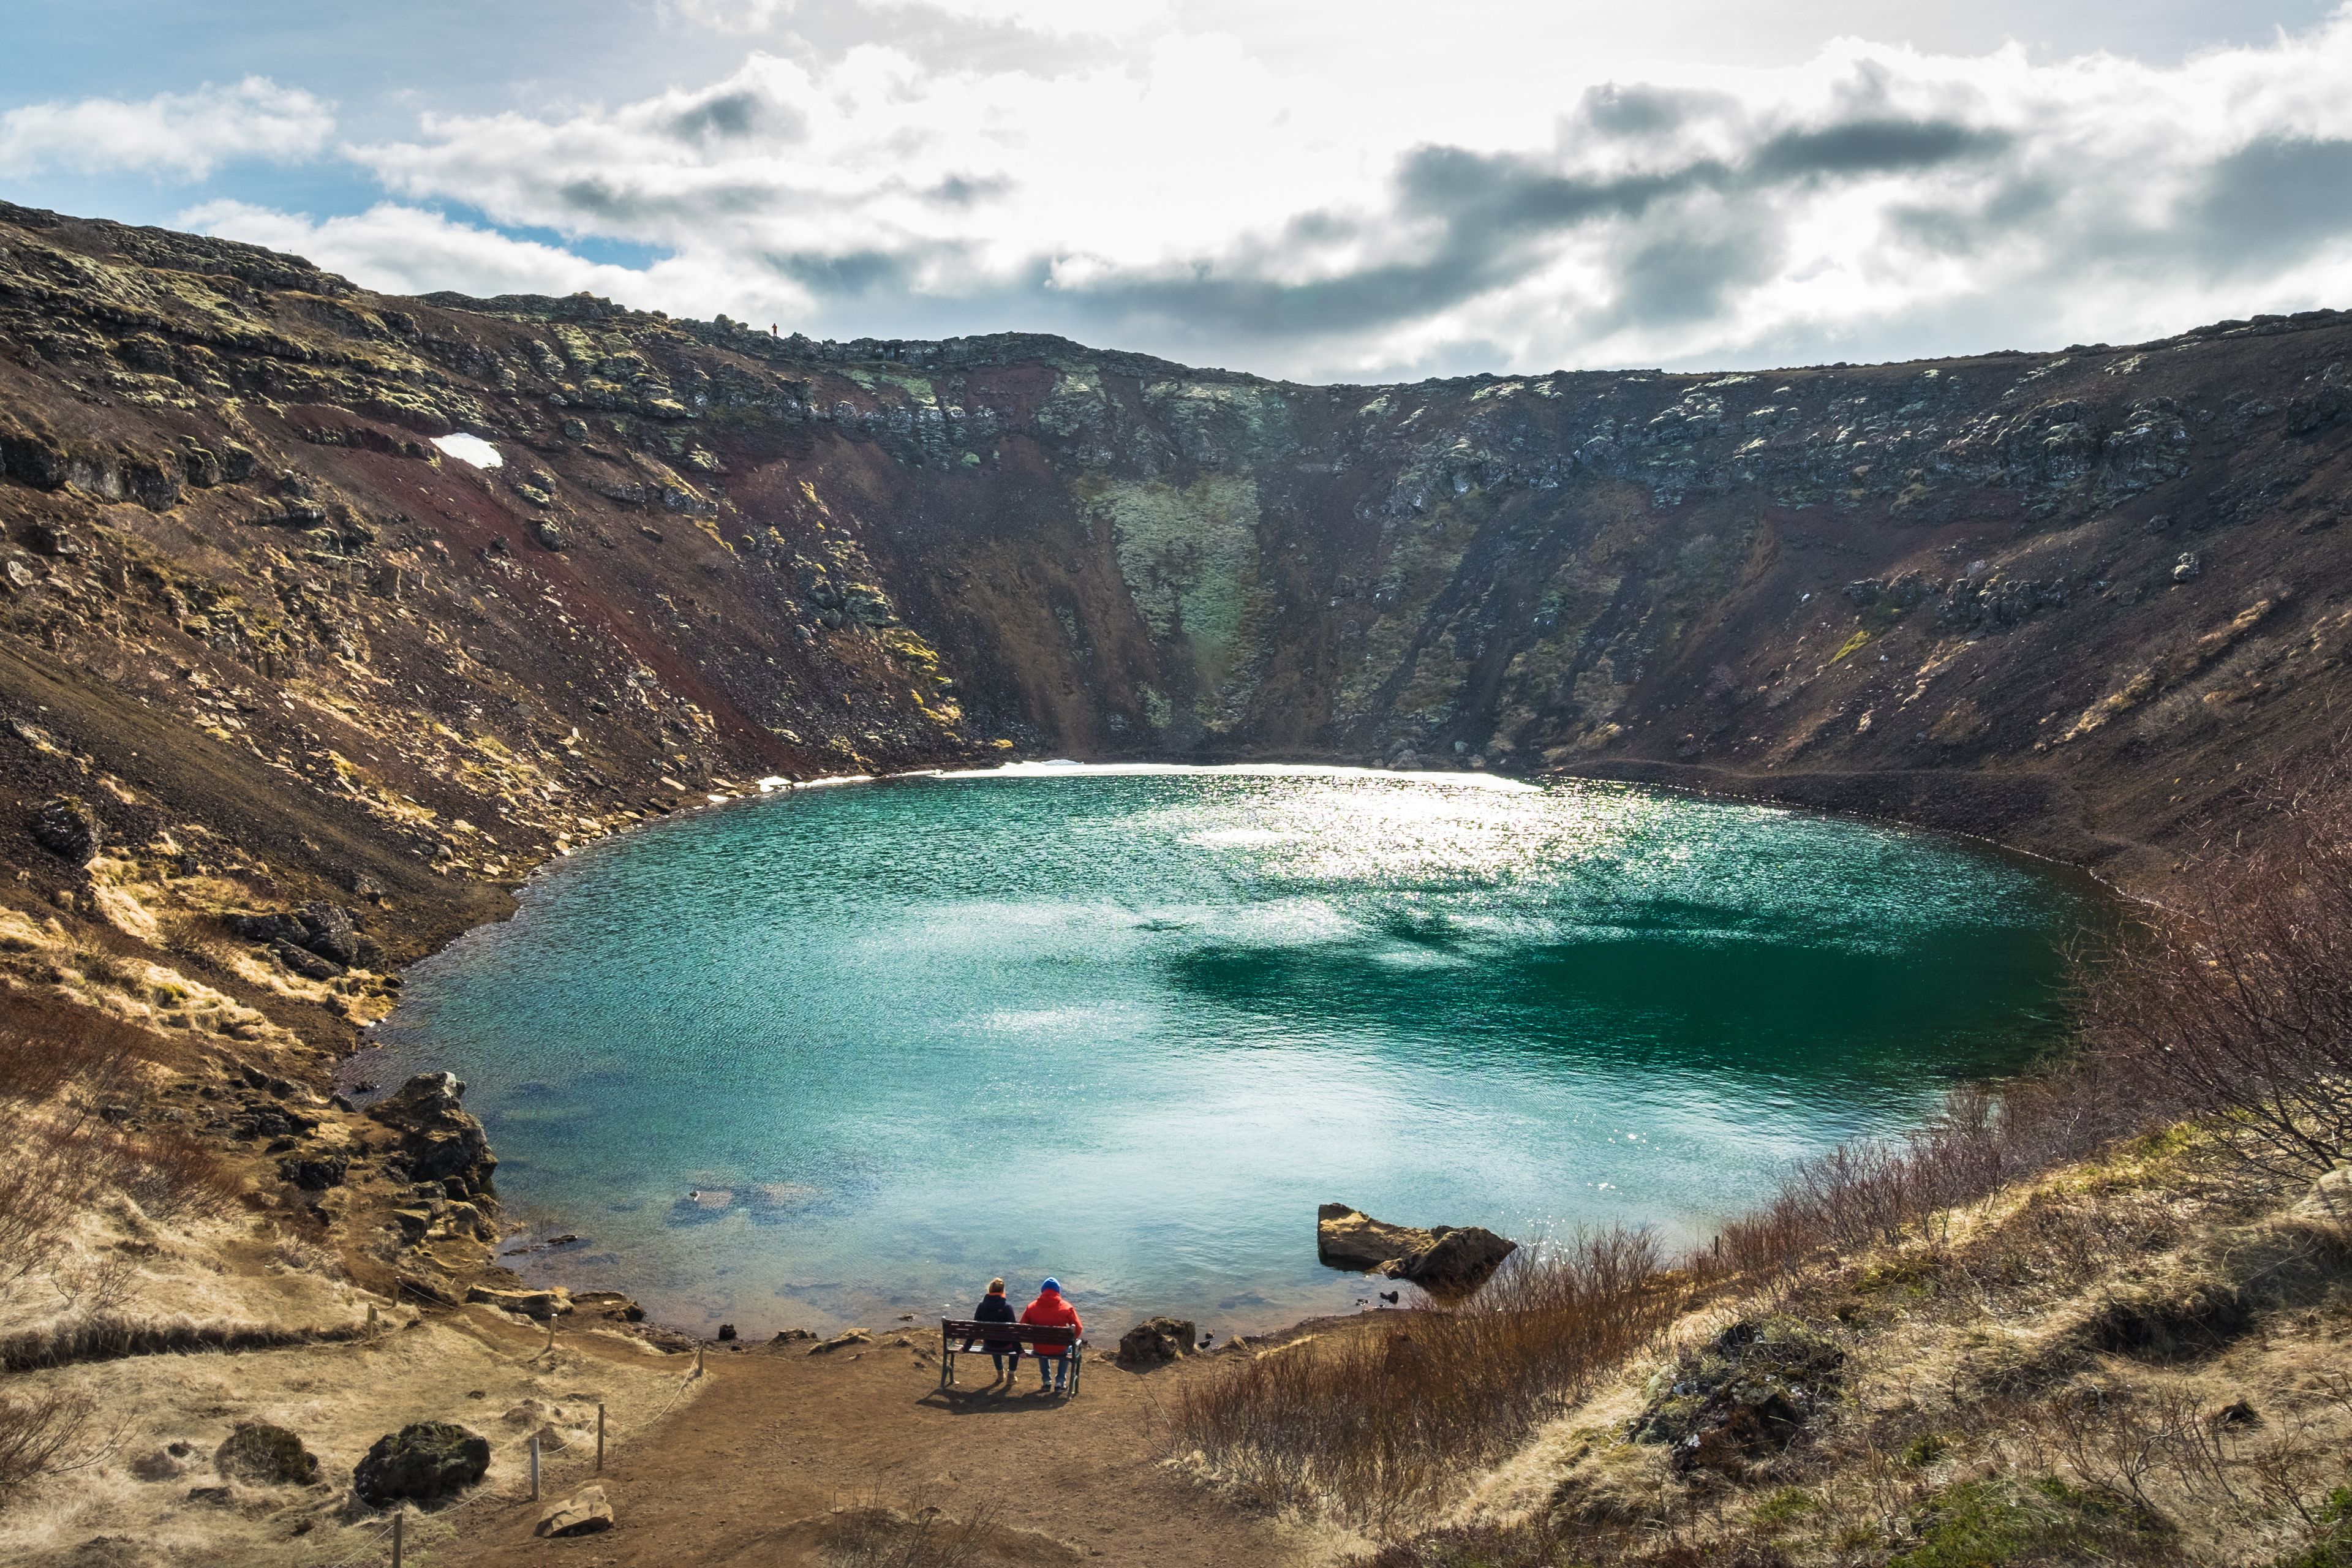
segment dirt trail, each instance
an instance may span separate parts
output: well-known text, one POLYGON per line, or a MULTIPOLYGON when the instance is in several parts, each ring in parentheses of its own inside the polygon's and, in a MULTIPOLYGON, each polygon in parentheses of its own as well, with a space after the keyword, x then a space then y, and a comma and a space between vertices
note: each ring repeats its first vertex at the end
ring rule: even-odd
MULTIPOLYGON (((1034 1363, 1024 1363, 1017 1393, 981 1388, 992 1375, 985 1356, 959 1359, 957 1393, 937 1390, 936 1331, 887 1336, 861 1351, 811 1356, 804 1342, 709 1355, 708 1390, 611 1457, 603 1479, 616 1518, 612 1531, 567 1541, 534 1541, 538 1505, 482 1503, 436 1562, 505 1567, 538 1560, 569 1568, 719 1568, 829 1563, 807 1521, 838 1506, 876 1503, 909 1511, 932 1506, 961 1521, 985 1505, 999 1533, 983 1562, 1097 1563, 1156 1568, 1303 1563, 1311 1554, 1306 1534, 1266 1515, 1244 1510, 1160 1467, 1160 1416, 1181 1379, 1206 1370, 1195 1363, 1138 1375, 1104 1360, 1088 1363, 1081 1397, 1061 1401, 1037 1394, 1034 1363)), ((571 1467, 546 1489, 551 1501, 592 1478, 571 1467)))

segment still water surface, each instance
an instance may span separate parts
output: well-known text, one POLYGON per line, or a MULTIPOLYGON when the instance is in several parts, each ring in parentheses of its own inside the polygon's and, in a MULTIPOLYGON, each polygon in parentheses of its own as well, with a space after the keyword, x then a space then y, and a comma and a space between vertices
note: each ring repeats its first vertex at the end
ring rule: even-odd
POLYGON ((1011 1276, 1017 1298, 1055 1272, 1097 1330, 1170 1310, 1230 1332, 1350 1307, 1369 1288, 1315 1264, 1314 1207, 1334 1198, 1402 1223, 1483 1224, 1519 1238, 1621 1220, 1690 1239, 1760 1196, 1788 1163, 1848 1137, 1900 1128, 1956 1078, 2013 1068, 2051 1037, 2057 945, 2087 911, 2073 886, 1969 845, 1853 822, 1582 783, 1538 787, 1480 776, 1265 769, 1149 771, 1025 768, 806 791, 680 819, 578 855, 529 886, 512 922, 475 931, 415 972, 368 1076, 452 1068, 494 1137, 507 1212, 582 1240, 511 1261, 537 1280, 622 1288, 682 1327, 735 1321, 746 1335, 966 1310, 992 1273, 1011 1276))

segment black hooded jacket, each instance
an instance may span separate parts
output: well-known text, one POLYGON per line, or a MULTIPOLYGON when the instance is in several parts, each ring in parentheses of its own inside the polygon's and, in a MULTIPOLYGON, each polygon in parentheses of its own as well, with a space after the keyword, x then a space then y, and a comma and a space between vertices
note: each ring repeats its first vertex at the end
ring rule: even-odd
MULTIPOLYGON (((1017 1321, 1017 1316, 1008 1299, 1003 1294, 992 1293, 982 1300, 973 1314, 973 1321, 982 1322, 1001 1322, 1010 1324, 1017 1321)), ((1018 1351, 1019 1341, 990 1339, 984 1345, 989 1352, 1018 1351)))

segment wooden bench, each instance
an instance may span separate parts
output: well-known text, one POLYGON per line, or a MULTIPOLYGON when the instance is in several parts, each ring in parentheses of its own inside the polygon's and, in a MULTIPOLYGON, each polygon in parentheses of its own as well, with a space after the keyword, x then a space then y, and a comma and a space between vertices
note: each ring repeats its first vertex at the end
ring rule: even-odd
POLYGON ((1028 1346, 1027 1353, 1041 1360, 1056 1356, 1067 1358, 1066 1392, 1074 1398, 1078 1392, 1085 1342, 1076 1330, 1066 1327, 941 1319, 940 1389, 952 1387, 957 1354, 1020 1354, 1019 1351, 991 1351, 990 1342, 1028 1346))

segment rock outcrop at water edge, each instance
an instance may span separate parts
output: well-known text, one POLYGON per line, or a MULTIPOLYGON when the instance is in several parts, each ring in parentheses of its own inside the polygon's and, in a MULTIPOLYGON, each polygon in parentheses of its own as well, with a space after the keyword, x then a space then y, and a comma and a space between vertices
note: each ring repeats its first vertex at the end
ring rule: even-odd
POLYGON ((1199 1340, 1197 1322, 1157 1315, 1128 1331, 1120 1339, 1118 1358, 1119 1364, 1134 1369, 1168 1364, 1192 1352, 1199 1340))
POLYGON ((1437 1296, 1465 1296, 1486 1283, 1517 1245, 1483 1227, 1412 1227, 1381 1222, 1346 1205, 1332 1202, 1318 1208, 1318 1259, 1328 1267, 1373 1273, 1407 1280, 1437 1296))
POLYGON ((469 1194, 487 1200, 497 1163, 480 1122, 460 1106, 466 1086, 452 1074, 445 1072, 413 1076, 396 1093, 371 1109, 368 1115, 402 1134, 398 1152, 417 1182, 461 1181, 469 1194))

